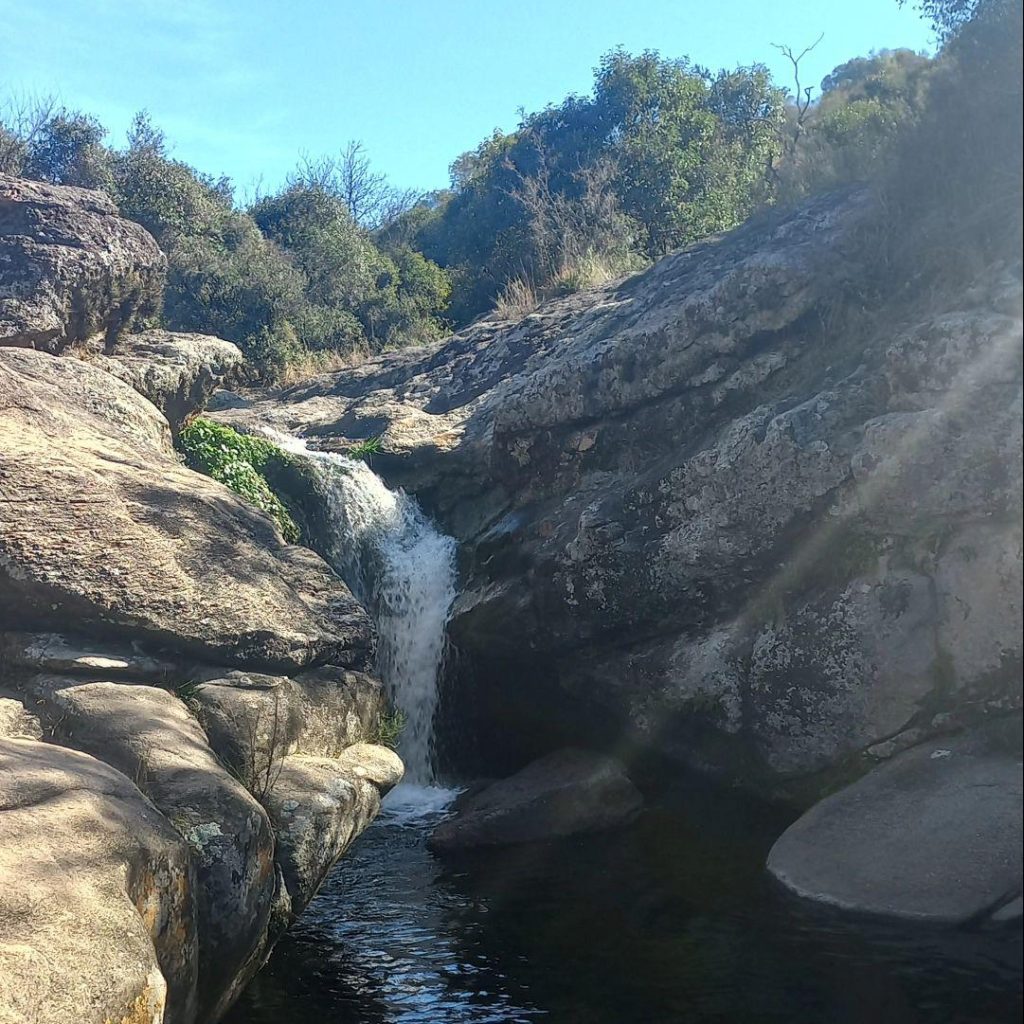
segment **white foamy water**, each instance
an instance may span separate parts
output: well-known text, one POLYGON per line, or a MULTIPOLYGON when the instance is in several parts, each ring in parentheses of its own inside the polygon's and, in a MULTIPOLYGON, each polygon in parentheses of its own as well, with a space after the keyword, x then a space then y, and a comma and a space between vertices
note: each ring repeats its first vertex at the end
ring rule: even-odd
POLYGON ((383 824, 418 827, 445 814, 456 797, 463 791, 459 788, 447 788, 436 785, 423 785, 403 782, 394 788, 384 799, 379 820, 383 824))
POLYGON ((364 462, 336 454, 312 451, 300 439, 275 437, 284 449, 309 458, 318 472, 326 494, 333 535, 330 561, 375 619, 378 630, 378 673, 387 687, 393 703, 407 720, 397 746, 406 766, 406 783, 394 794, 399 803, 419 802, 428 814, 440 798, 449 803, 454 793, 431 785, 435 780, 433 764, 433 721, 438 701, 438 680, 444 656, 445 630, 455 595, 455 540, 439 532, 411 497, 402 491, 392 491, 364 462))

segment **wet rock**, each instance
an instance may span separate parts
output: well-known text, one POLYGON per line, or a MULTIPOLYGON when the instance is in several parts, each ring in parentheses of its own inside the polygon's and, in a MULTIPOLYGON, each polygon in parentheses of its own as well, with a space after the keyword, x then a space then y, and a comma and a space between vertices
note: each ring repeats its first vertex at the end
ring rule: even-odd
POLYGON ((618 763, 611 758, 568 748, 534 762, 515 775, 492 784, 461 802, 456 815, 437 826, 430 839, 431 848, 440 852, 544 840, 584 833, 597 832, 622 825, 635 817, 642 805, 642 797, 618 763))
POLYGON ((378 813, 383 796, 400 781, 404 769, 399 756, 387 748, 365 743, 351 746, 334 759, 297 754, 284 757, 269 773, 264 801, 274 825, 278 846, 277 856, 289 900, 290 913, 293 917, 302 911, 319 887, 330 868, 378 813))
POLYGON ((153 238, 141 226, 118 216, 114 203, 103 193, 84 189, 50 185, 0 174, 0 344, 34 348, 55 353, 96 338, 109 350, 134 323, 158 311, 167 262, 153 238))
POLYGON ((804 898, 853 912, 959 925, 999 914, 1011 917, 1020 893, 1022 870, 1022 749, 1020 718, 1005 719, 963 735, 922 744, 899 755, 846 788, 816 804, 779 838, 768 857, 768 870, 787 888, 804 898))

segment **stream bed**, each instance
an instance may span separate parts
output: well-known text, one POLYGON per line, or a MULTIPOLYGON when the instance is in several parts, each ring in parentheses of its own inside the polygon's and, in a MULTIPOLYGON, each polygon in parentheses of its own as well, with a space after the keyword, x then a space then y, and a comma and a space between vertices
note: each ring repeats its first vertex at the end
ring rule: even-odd
POLYGON ((275 438, 294 454, 309 459, 320 480, 332 542, 324 553, 374 617, 379 635, 377 670, 405 724, 398 747, 407 767, 406 782, 387 797, 382 815, 354 844, 227 1018, 228 1024, 720 1024, 1016 1024, 1021 1018, 1021 932, 971 933, 848 922, 797 903, 773 886, 763 866, 769 849, 793 815, 707 783, 689 782, 647 808, 633 825, 615 832, 438 859, 426 847, 430 832, 456 793, 434 784, 434 722, 448 617, 456 591, 456 544, 432 523, 408 494, 391 490, 365 464, 282 436, 275 438))
POLYGON ((481 852, 442 861, 427 850, 426 838, 438 814, 429 812, 432 791, 399 789, 394 802, 346 855, 299 922, 281 941, 228 1020, 233 1024, 512 1024, 542 1021, 557 1024, 741 1024, 745 1022, 825 1024, 1005 1024, 1021 1020, 1021 932, 968 933, 852 922, 799 905, 775 888, 762 867, 771 842, 789 824, 786 813, 709 786, 691 785, 652 806, 629 828, 602 835, 481 852))

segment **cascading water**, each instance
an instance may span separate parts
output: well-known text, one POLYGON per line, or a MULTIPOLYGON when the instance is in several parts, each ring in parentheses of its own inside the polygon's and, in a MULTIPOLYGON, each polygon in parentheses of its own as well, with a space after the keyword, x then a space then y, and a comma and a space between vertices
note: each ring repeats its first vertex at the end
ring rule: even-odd
POLYGON ((417 804, 442 802, 448 791, 436 789, 433 759, 433 722, 438 700, 438 679, 444 656, 445 630, 455 595, 455 541, 437 530, 411 496, 391 489, 362 461, 309 449, 301 439, 276 437, 281 446, 312 461, 324 490, 334 531, 329 559, 376 621, 378 632, 378 672, 405 721, 398 748, 406 766, 405 798, 410 796, 410 785, 419 789, 417 804))

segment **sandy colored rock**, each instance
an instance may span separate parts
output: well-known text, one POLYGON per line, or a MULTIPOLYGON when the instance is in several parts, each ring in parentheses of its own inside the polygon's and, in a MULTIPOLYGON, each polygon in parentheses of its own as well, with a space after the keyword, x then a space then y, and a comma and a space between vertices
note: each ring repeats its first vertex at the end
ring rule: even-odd
POLYGON ((100 758, 133 781, 187 842, 196 878, 194 893, 199 961, 196 1002, 201 1019, 216 1019, 260 966, 275 892, 274 837, 265 810, 211 751, 204 732, 184 701, 163 689, 98 680, 86 681, 42 674, 24 684, 36 708, 50 719, 49 734, 57 741, 100 758))
POLYGON ((10 628, 65 627, 70 620, 78 631, 127 637, 208 661, 287 670, 323 662, 362 665, 372 648, 372 629, 365 613, 327 563, 307 549, 284 544, 271 521, 224 486, 186 469, 164 443, 168 425, 153 405, 107 373, 83 362, 20 349, 0 349, 0 611, 10 628))
POLYGON ((173 332, 164 330, 150 330, 122 337, 114 354, 100 357, 103 368, 126 383, 157 406, 175 429, 191 414, 202 409, 210 395, 243 361, 242 353, 234 344, 209 335, 173 332))
POLYGON ((264 801, 277 834, 277 856, 290 899, 291 914, 296 915, 302 911, 319 887, 330 868, 378 813, 383 796, 400 781, 404 770, 400 758, 390 749, 370 744, 357 744, 347 748, 337 759, 295 754, 284 757, 274 769, 264 801))
POLYGON ((239 776, 255 786, 273 762, 290 753, 336 758, 348 747, 375 735, 388 704, 380 682, 364 674, 327 666, 290 678, 242 671, 220 674, 211 669, 197 674, 195 692, 190 698, 218 754, 239 776))
POLYGON ((11 881, 0 890, 0 1004, 5 1024, 100 1024, 127 1019, 145 1024, 186 1024, 194 1019, 197 954, 193 872, 186 842, 122 774, 86 754, 29 740, 0 739, 0 875, 11 881))
POLYGON ((33 739, 37 740, 42 738, 42 727, 37 715, 28 709, 19 697, 6 694, 0 689, 0 738, 33 739))

